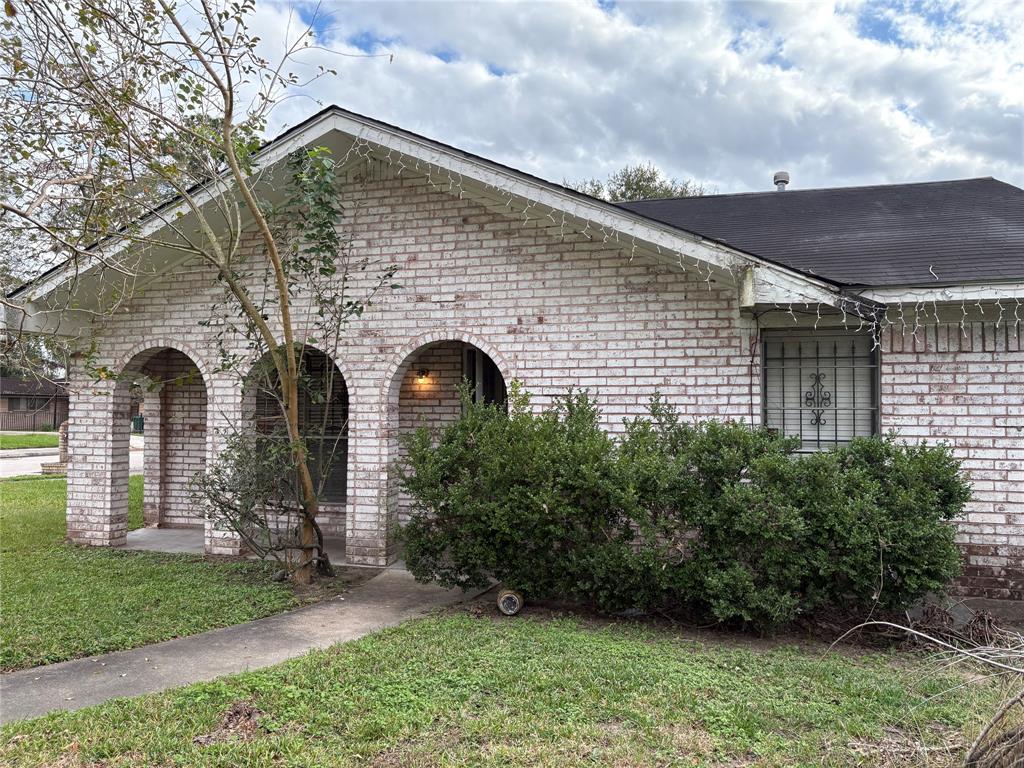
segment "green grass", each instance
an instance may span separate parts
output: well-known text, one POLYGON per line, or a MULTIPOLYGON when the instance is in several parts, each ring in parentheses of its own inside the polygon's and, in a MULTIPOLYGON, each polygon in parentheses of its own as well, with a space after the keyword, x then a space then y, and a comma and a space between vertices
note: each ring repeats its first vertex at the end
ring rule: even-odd
MULTIPOLYGON (((824 653, 824 649, 692 641, 636 625, 587 626, 573 619, 500 621, 461 615, 416 621, 271 668, 162 693, 11 725, 0 731, 0 763, 7 765, 344 766, 576 766, 733 766, 912 765, 888 762, 894 737, 933 743, 940 739, 971 736, 996 699, 994 686, 975 682, 952 694, 935 696, 964 678, 921 676, 922 659, 874 654, 824 653), (219 729, 225 711, 240 701, 259 709, 259 727, 248 736, 219 729), (195 737, 213 733, 212 744, 195 743, 195 737)), ((953 765, 932 754, 928 766, 953 765)))
POLYGON ((28 433, 18 434, 6 433, 0 435, 0 450, 9 450, 35 448, 58 448, 58 435, 55 433, 28 433))
MULTIPOLYGON (((272 566, 255 562, 205 561, 202 557, 81 547, 64 544, 66 481, 63 477, 7 480, 0 483, 0 668, 6 671, 137 646, 247 621, 287 609, 298 602, 290 587, 271 581, 272 566)), ((134 476, 129 485, 129 528, 142 526, 142 477, 134 476)))

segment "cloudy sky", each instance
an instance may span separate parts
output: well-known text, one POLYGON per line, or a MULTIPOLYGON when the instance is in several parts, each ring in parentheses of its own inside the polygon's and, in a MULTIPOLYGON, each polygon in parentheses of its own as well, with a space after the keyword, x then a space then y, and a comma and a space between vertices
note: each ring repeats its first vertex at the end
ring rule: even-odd
POLYGON ((954 3, 827 2, 739 3, 586 1, 576 2, 323 2, 317 6, 278 0, 258 0, 256 26, 271 51, 302 18, 313 23, 321 50, 303 52, 302 61, 336 68, 339 76, 319 80, 303 97, 290 99, 276 110, 272 133, 333 103, 556 181, 604 175, 627 163, 649 160, 679 179, 696 179, 722 193, 770 189, 774 170, 789 169, 795 188, 993 176, 1024 187, 1024 3, 977 0, 954 3))

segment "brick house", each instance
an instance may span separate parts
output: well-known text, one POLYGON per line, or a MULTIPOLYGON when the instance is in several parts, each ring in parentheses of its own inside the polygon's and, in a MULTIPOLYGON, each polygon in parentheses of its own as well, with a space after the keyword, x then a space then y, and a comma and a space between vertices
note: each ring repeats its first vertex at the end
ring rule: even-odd
POLYGON ((41 379, 29 379, 0 375, 0 431, 31 431, 56 429, 66 420, 68 413, 68 395, 64 383, 41 379))
MULTIPOLYGON (((346 449, 334 461, 322 521, 327 534, 344 538, 348 562, 382 565, 396 557, 395 533, 406 508, 389 473, 401 431, 423 421, 439 425, 459 414, 455 383, 469 377, 479 397, 500 400, 509 381, 520 380, 540 408, 571 386, 586 387, 597 397, 608 429, 616 430, 658 390, 690 418, 742 419, 800 436, 806 451, 841 444, 852 437, 895 430, 906 439, 949 440, 971 475, 976 495, 958 533, 968 559, 963 594, 1024 599, 1024 309, 1024 191, 992 179, 871 187, 725 195, 613 205, 369 118, 331 107, 264 146, 258 160, 270 183, 288 153, 309 143, 331 147, 345 182, 346 227, 354 251, 376 263, 397 265, 402 289, 383 295, 335 347, 314 351, 322 366, 334 365, 345 383, 334 404, 346 449)), ((199 325, 221 294, 206 268, 180 255, 153 253, 144 289, 118 314, 102 319, 67 311, 57 320, 41 311, 73 290, 83 306, 97 284, 56 270, 17 291, 42 328, 97 340, 98 360, 118 374, 143 374, 179 382, 146 394, 145 515, 151 526, 204 526, 208 553, 236 553, 239 542, 204 519, 187 492, 187 480, 216 452, 226 427, 255 417, 236 374, 219 372, 212 328, 199 325)), ((129 396, 125 376, 99 382, 73 371, 67 516, 69 537, 80 543, 117 547, 126 537, 129 396)), ((260 258, 255 235, 243 245, 260 258)))

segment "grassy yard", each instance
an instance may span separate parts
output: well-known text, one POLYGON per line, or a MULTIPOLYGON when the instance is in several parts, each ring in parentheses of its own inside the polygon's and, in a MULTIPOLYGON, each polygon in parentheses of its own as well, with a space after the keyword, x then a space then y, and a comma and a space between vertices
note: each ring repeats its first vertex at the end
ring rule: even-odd
MULTIPOLYGON (((271 581, 271 565, 253 562, 206 562, 201 557, 106 550, 65 545, 65 478, 28 478, 0 482, 0 670, 10 670, 142 645, 250 620, 286 609, 298 602, 290 587, 271 581)), ((137 475, 130 480, 130 528, 141 526, 142 478, 137 475)))
POLYGON ((995 686, 974 682, 951 694, 935 696, 965 678, 924 676, 925 661, 919 657, 825 651, 824 645, 811 648, 725 641, 692 641, 667 632, 629 624, 597 625, 564 618, 495 620, 462 614, 421 620, 268 669, 72 713, 58 713, 0 730, 0 763, 7 765, 344 766, 595 766, 838 766, 955 765, 951 757, 932 751, 926 763, 910 762, 900 750, 918 744, 969 740, 995 702, 995 686))
POLYGON ((58 448, 58 433, 5 433, 0 435, 0 450, 9 450, 35 448, 58 448))

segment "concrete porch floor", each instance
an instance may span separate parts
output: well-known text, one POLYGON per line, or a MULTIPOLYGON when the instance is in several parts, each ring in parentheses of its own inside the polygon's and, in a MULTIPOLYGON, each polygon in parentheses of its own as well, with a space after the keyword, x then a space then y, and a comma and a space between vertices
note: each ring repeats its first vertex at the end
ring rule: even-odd
MULTIPOLYGON (((128 532, 126 544, 122 548, 128 550, 200 555, 204 554, 204 530, 200 528, 141 528, 128 532)), ((325 539, 325 546, 332 563, 338 565, 345 565, 345 540, 341 538, 329 538, 325 539)), ((249 555, 251 559, 256 559, 256 555, 249 555)))

